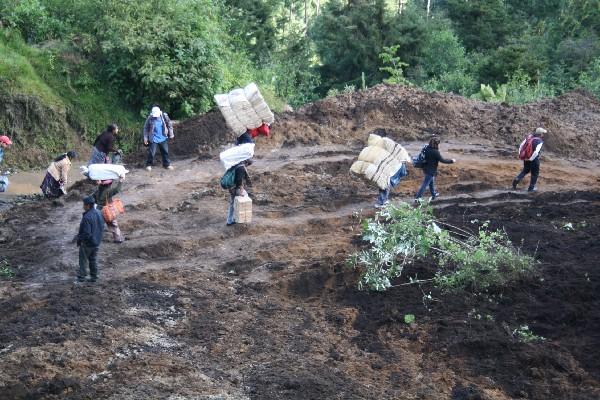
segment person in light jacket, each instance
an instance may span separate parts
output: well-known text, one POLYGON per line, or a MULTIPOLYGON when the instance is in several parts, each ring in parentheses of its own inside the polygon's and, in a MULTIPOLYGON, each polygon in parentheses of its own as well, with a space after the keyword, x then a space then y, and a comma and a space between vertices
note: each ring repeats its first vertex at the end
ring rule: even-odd
POLYGON ((145 122, 143 130, 143 135, 144 145, 148 146, 148 150, 146 164, 146 170, 151 172, 157 148, 157 146, 161 153, 163 167, 170 170, 174 168, 170 164, 169 153, 168 140, 173 140, 174 136, 172 123, 167 114, 161 111, 158 106, 154 106, 145 122))
POLYGON ((77 153, 74 151, 70 151, 59 156, 52 162, 48 168, 44 179, 40 187, 44 195, 49 199, 61 197, 62 195, 66 193, 66 188, 68 181, 68 176, 73 160, 77 157, 77 153))

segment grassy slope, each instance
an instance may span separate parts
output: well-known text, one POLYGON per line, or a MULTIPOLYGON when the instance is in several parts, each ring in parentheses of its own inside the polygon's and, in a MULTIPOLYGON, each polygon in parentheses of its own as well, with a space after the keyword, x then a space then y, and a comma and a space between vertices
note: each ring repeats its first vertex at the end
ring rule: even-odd
POLYGON ((0 110, 4 109, 4 115, 0 115, 0 131, 14 137, 15 147, 7 154, 6 165, 24 167, 43 166, 52 156, 73 147, 88 148, 85 142, 89 143, 108 123, 115 122, 121 127, 124 138, 120 146, 126 150, 132 147, 140 132, 141 117, 128 107, 106 86, 91 77, 94 75, 89 64, 82 58, 67 49, 49 45, 46 49, 34 48, 25 44, 19 37, 8 31, 1 31, 0 36, 0 98, 0 110))

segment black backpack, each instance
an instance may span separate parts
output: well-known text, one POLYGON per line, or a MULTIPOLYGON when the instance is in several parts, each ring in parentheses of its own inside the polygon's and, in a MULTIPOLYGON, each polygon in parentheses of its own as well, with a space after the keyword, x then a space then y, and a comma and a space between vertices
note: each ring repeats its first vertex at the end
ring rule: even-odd
POLYGON ((412 163, 415 168, 424 168, 426 161, 425 152, 429 145, 425 145, 422 149, 418 155, 412 158, 412 163))

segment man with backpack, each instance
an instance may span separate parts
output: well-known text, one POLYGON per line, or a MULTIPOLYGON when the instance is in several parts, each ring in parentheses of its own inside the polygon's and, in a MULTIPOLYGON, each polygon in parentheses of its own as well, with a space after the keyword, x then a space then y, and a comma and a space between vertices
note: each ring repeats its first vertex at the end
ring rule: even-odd
POLYGON ((230 198, 228 210, 227 222, 227 226, 235 224, 234 215, 234 204, 236 196, 246 196, 247 194, 244 188, 244 181, 248 187, 252 186, 250 178, 245 167, 252 164, 252 160, 248 159, 230 168, 226 173, 221 180, 221 186, 225 189, 229 190, 230 194, 230 198))
POLYGON ((534 132, 534 133, 527 136, 520 145, 519 150, 519 157, 523 162, 523 169, 513 181, 512 186, 513 190, 516 190, 519 182, 529 173, 531 173, 530 183, 528 188, 528 192, 536 192, 536 183, 539 175, 540 163, 540 154, 543 143, 544 134, 548 132, 544 128, 538 127, 534 132))
POLYGON ((162 112, 158 106, 154 106, 145 122, 143 130, 144 141, 144 145, 148 147, 146 166, 146 171, 151 171, 157 148, 158 147, 161 153, 163 168, 171 170, 174 168, 170 165, 168 145, 168 139, 172 140, 174 137, 172 122, 166 113, 162 112))
POLYGON ((439 163, 450 164, 455 163, 456 159, 445 159, 441 154, 439 150, 440 141, 439 137, 435 136, 429 140, 428 145, 424 146, 418 156, 413 159, 413 166, 416 168, 422 168, 424 173, 424 179, 422 184, 415 196, 417 201, 422 197, 426 189, 429 188, 431 195, 431 200, 433 200, 440 195, 436 190, 435 185, 435 180, 437 173, 439 163))

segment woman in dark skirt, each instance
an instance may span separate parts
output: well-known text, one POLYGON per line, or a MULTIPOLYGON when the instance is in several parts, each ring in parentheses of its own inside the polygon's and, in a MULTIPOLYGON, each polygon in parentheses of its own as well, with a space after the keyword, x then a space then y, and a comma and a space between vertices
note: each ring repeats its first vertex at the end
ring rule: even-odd
POLYGON ((68 179, 68 174, 71 167, 71 162, 77 155, 75 151, 70 151, 56 158, 49 166, 45 177, 40 187, 44 195, 48 198, 57 198, 66 193, 66 187, 68 179))

